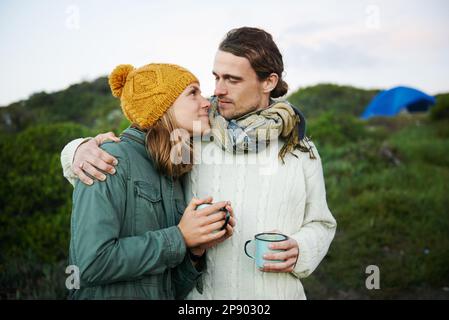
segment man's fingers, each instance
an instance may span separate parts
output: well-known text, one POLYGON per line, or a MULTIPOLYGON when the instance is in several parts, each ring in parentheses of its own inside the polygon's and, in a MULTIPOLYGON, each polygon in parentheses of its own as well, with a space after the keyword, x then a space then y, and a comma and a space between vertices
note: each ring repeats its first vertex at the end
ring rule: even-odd
POLYGON ((91 185, 93 184, 93 180, 84 173, 83 170, 78 167, 75 167, 73 170, 76 175, 77 175, 81 182, 82 182, 87 185, 91 185))
POLYGON ((109 141, 120 142, 120 138, 116 137, 116 135, 112 132, 107 132, 109 133, 105 133, 99 134, 94 138, 96 141, 98 145, 99 145, 107 141, 109 141))
POLYGON ((278 263, 265 263, 263 268, 262 271, 267 272, 291 272, 296 261, 295 259, 290 259, 286 261, 278 263))
POLYGON ((264 255, 264 259, 267 260, 283 260, 283 261, 287 260, 291 258, 296 258, 298 254, 298 250, 295 248, 293 248, 287 251, 275 253, 268 253, 264 255))
POLYGON ((84 172, 97 179, 101 181, 103 181, 106 179, 106 175, 105 175, 95 167, 89 163, 90 162, 85 161, 82 168, 84 171, 84 172))
POLYGON ((269 248, 275 250, 288 250, 294 247, 296 247, 296 241, 292 239, 289 238, 288 240, 277 242, 275 242, 269 245, 269 248))
MULTIPOLYGON (((114 157, 105 151, 103 150, 101 150, 99 155, 100 159, 104 161, 106 163, 110 165, 116 166, 118 164, 118 160, 114 157)), ((112 166, 111 167, 113 170, 112 166)))
POLYGON ((108 164, 101 159, 93 156, 89 156, 86 162, 90 163, 92 165, 98 169, 105 172, 112 172, 112 170, 115 170, 114 167, 108 164))

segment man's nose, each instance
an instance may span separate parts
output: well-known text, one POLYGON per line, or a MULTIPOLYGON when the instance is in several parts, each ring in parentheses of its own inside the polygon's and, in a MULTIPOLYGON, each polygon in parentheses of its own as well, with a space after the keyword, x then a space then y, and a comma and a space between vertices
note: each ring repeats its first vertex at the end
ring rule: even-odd
POLYGON ((223 81, 218 80, 215 84, 215 88, 214 95, 219 96, 223 96, 227 94, 227 89, 223 82, 223 81))

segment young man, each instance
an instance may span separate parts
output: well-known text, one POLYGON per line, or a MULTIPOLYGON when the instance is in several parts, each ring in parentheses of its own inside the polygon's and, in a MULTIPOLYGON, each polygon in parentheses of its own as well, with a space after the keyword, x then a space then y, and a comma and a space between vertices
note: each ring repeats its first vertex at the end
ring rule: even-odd
MULTIPOLYGON (((215 79, 215 92, 210 113, 214 142, 202 142, 201 147, 201 161, 185 179, 185 193, 187 198, 211 196, 216 200, 229 199, 233 205, 236 221, 233 237, 208 249, 206 256, 207 269, 198 285, 189 295, 190 299, 306 299, 300 279, 308 276, 315 270, 326 254, 335 234, 336 222, 327 206, 323 173, 320 159, 317 150, 304 136, 305 121, 301 114, 287 102, 277 102, 272 99, 287 94, 287 84, 282 80, 283 66, 282 56, 269 33, 259 29, 243 27, 230 31, 220 45, 215 57, 213 72, 215 79), (287 240, 273 243, 271 249, 282 251, 265 256, 266 263, 262 269, 257 269, 253 261, 244 254, 244 241, 253 239, 256 234, 275 230, 288 236, 287 240), (258 139, 266 142, 265 147, 253 144, 258 139)), ((96 168, 113 173, 113 158, 97 147, 106 138, 117 139, 110 134, 104 134, 86 142, 80 138, 67 145, 61 156, 65 175, 70 179, 78 177, 85 183, 93 182, 86 173, 100 180, 107 177, 96 168)))

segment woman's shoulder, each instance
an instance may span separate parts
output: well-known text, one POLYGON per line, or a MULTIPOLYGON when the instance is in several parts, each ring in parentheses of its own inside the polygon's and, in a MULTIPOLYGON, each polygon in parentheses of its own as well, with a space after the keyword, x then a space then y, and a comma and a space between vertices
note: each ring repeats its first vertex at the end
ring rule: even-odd
POLYGON ((113 156, 128 160, 128 155, 131 148, 128 144, 122 141, 118 142, 107 141, 100 145, 100 148, 108 153, 113 156))
POLYGON ((125 172, 129 172, 130 167, 129 166, 130 161, 129 160, 129 152, 131 148, 128 144, 122 141, 118 142, 108 141, 100 145, 100 148, 117 159, 118 163, 116 167, 118 172, 120 171, 125 172))
POLYGON ((153 179, 159 175, 155 166, 152 158, 150 158, 144 146, 134 141, 125 140, 118 142, 109 142, 103 143, 100 147, 105 151, 115 157, 116 157, 119 163, 117 168, 122 170, 127 176, 136 177, 143 175, 147 176, 153 179))

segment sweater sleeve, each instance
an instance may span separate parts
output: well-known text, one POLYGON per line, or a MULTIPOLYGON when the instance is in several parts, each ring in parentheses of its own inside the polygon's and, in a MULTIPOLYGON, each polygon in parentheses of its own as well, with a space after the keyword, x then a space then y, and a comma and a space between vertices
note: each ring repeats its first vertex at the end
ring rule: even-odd
POLYGON ((303 163, 306 185, 306 203, 303 223, 298 232, 290 236, 297 241, 299 246, 299 257, 296 265, 292 273, 299 278, 304 278, 309 276, 317 267, 325 256, 334 237, 337 224, 335 219, 327 206, 325 185, 321 160, 315 146, 311 144, 314 149, 314 153, 317 159, 310 159, 307 154, 303 163))
POLYGON ((65 146, 61 152, 61 163, 63 170, 63 175, 74 187, 76 181, 78 178, 74 173, 72 169, 72 165, 75 153, 79 146, 85 142, 86 142, 93 138, 87 137, 89 138, 79 138, 74 140, 70 142, 65 146))

